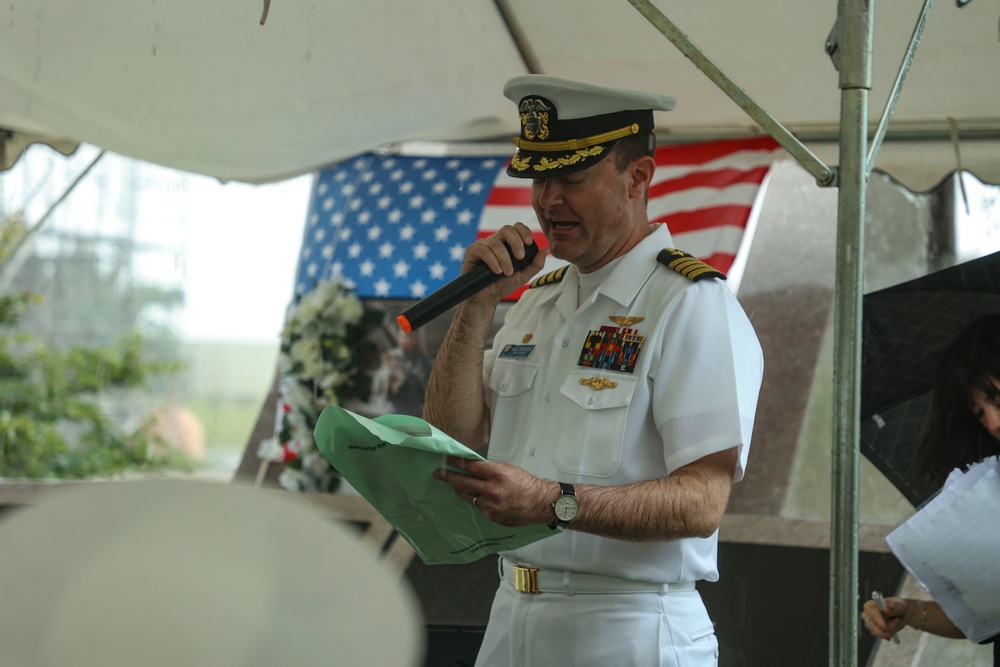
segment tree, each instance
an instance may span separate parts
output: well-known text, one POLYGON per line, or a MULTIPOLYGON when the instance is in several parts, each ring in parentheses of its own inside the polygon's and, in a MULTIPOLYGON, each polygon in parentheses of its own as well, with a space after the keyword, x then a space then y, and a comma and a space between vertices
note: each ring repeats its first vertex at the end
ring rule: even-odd
MULTIPOLYGON (((113 256, 111 266, 94 243, 69 243, 74 252, 64 257, 45 258, 32 251, 15 276, 1 276, 7 293, 0 295, 0 476, 78 478, 113 475, 128 469, 160 470, 166 467, 190 467, 179 454, 156 446, 159 438, 150 427, 151 415, 143 415, 141 410, 121 410, 113 417, 111 405, 129 405, 129 398, 144 393, 179 370, 176 341, 167 328, 151 325, 141 332, 143 312, 152 307, 171 307, 182 301, 180 292, 141 285, 129 285, 127 298, 122 298, 120 259, 113 256), (36 296, 39 292, 56 297, 50 300, 36 296), (45 269, 54 263, 59 267, 55 272, 45 269)), ((19 216, 11 216, 0 225, 0 266, 10 267, 4 252, 17 246, 25 227, 19 216)))

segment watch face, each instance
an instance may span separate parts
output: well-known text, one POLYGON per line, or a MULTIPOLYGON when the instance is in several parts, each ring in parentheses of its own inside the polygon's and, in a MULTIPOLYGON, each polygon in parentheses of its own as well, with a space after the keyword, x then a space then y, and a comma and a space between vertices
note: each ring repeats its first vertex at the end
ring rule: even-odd
POLYGON ((571 521, 576 515, 578 508, 578 501, 575 496, 565 495, 561 495, 556 501, 553 509, 556 516, 560 521, 571 521))

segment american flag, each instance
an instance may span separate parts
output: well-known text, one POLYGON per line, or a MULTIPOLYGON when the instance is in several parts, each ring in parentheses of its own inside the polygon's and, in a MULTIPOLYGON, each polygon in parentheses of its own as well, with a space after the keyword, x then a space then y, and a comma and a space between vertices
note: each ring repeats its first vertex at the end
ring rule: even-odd
MULTIPOLYGON (((519 221, 531 227, 541 248, 547 246, 530 205, 530 179, 512 179, 504 173, 511 152, 488 155, 428 157, 364 154, 327 168, 318 175, 310 205, 295 285, 297 296, 309 292, 317 283, 338 273, 360 298, 421 299, 458 276, 466 246, 504 226, 519 221)), ((667 223, 676 247, 690 253, 725 273, 730 269, 740 246, 755 199, 779 148, 771 137, 665 146, 656 151, 657 167, 649 195, 649 219, 667 223)), ((550 257, 545 271, 565 263, 550 257)))

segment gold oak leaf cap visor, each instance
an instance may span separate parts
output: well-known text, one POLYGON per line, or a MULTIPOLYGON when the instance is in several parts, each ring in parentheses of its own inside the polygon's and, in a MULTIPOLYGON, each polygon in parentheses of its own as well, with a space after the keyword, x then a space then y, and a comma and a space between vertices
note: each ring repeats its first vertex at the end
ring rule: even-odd
POLYGON ((507 175, 517 178, 539 178, 564 175, 590 167, 606 157, 622 138, 637 134, 648 134, 653 149, 654 110, 669 111, 675 107, 675 98, 665 95, 592 85, 545 75, 524 75, 512 79, 504 86, 504 95, 517 104, 522 132, 513 140, 518 149, 507 169, 507 175))

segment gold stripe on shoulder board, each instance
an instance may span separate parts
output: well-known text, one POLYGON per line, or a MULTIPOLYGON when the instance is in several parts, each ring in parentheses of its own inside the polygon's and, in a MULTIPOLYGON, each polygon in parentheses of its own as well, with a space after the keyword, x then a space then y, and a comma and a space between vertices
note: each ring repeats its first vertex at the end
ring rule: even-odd
POLYGON ((539 287, 560 282, 563 278, 569 266, 567 265, 546 274, 534 280, 530 283, 529 288, 539 287))
POLYGON ((698 259, 686 252, 672 248, 666 248, 658 253, 657 260, 661 263, 685 277, 693 281, 697 281, 707 278, 715 278, 726 279, 725 274, 698 259))

